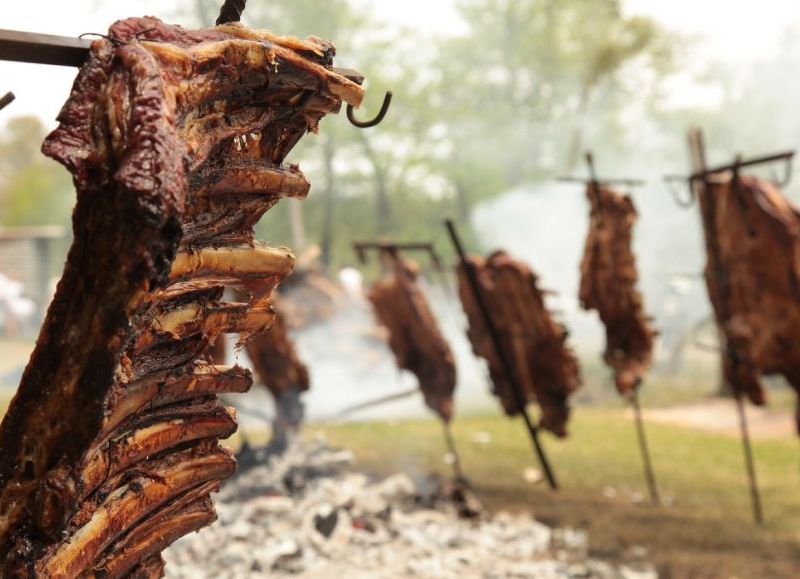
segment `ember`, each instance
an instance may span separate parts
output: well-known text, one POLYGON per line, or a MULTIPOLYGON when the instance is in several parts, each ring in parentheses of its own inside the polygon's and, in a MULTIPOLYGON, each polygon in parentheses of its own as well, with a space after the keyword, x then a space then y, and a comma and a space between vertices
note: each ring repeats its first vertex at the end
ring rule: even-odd
POLYGON ((293 576, 299 579, 346 577, 357 579, 396 578, 538 578, 655 579, 655 569, 644 561, 618 566, 589 558, 586 533, 569 529, 552 529, 525 515, 489 514, 482 510, 473 518, 463 518, 462 500, 453 500, 453 491, 427 481, 415 481, 403 473, 376 481, 357 469, 349 452, 329 447, 320 437, 309 442, 295 442, 286 453, 235 478, 224 486, 217 501, 218 525, 181 540, 165 552, 170 577, 177 579, 293 576), (287 480, 305 479, 301 488, 286 485, 287 480))

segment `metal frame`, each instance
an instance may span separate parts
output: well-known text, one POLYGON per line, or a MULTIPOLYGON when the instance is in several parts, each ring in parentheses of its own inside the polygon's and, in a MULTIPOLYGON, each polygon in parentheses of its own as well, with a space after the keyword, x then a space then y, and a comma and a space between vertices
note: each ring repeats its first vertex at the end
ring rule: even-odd
POLYGON ((429 254, 434 265, 440 272, 443 270, 443 263, 431 242, 411 242, 399 243, 376 241, 358 241, 353 243, 353 248, 361 264, 368 264, 367 251, 374 250, 383 253, 389 254, 394 258, 398 257, 399 252, 404 251, 416 251, 425 252, 429 254))
MULTIPOLYGON (((660 499, 656 476, 652 465, 652 461, 644 425, 644 421, 641 410, 638 391, 642 384, 640 383, 632 390, 629 400, 634 416, 638 443, 646 482, 648 488, 652 505, 660 505, 660 499)), ((587 180, 569 177, 562 177, 557 180, 564 182, 579 182, 591 187, 591 192, 599 203, 599 187, 603 186, 620 185, 632 187, 644 185, 644 181, 630 178, 623 178, 598 180, 593 155, 591 151, 585 153, 585 159, 589 176, 587 180)))
MULTIPOLYGON (((702 165, 694 168, 689 176, 669 174, 664 176, 664 180, 670 188, 672 195, 678 205, 682 207, 690 207, 696 199, 697 185, 708 185, 716 175, 731 172, 737 174, 741 169, 765 164, 777 163, 781 161, 785 163, 783 178, 773 180, 780 187, 785 187, 792 181, 792 162, 796 151, 790 150, 743 160, 739 154, 732 163, 708 169, 705 165, 705 150, 698 158, 703 158, 702 165), (677 186, 686 183, 689 188, 689 194, 683 197, 677 186)), ((694 146, 703 147, 702 133, 697 129, 691 129, 690 136, 696 130, 699 135, 699 144, 694 146)))

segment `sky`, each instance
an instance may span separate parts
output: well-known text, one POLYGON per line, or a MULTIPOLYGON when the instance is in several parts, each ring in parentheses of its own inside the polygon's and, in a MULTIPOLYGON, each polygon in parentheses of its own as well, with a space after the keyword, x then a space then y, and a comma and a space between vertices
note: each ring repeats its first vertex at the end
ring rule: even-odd
MULTIPOLYGON (((674 30, 703 37, 696 49, 699 57, 735 61, 747 61, 774 54, 779 36, 789 22, 800 21, 800 1, 790 0, 624 0, 626 13, 652 16, 674 30)), ((181 0, 128 0, 124 2, 88 0, 37 0, 34 13, 27 2, 5 2, 0 28, 32 31, 75 36, 87 32, 104 32, 112 21, 128 16, 151 14, 170 21, 181 0)), ((3 114, 36 114, 51 126, 61 105, 67 97, 75 73, 75 69, 0 62, 0 94, 11 89, 18 98, 3 114)), ((377 17, 390 23, 417 28, 426 34, 456 33, 461 27, 453 0, 373 0, 372 5, 377 17)))

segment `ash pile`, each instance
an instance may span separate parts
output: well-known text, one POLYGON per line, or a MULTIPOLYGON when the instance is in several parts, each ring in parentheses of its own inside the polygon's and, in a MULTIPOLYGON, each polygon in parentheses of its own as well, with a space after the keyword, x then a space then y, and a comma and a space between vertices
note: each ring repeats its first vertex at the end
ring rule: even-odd
POLYGON ((417 483, 405 474, 397 474, 378 481, 357 470, 351 452, 332 448, 321 437, 308 441, 294 441, 283 455, 273 456, 261 464, 245 464, 242 473, 227 483, 215 499, 220 520, 213 526, 180 540, 165 552, 167 576, 174 579, 223 578, 231 579, 292 576, 299 579, 345 577, 349 579, 448 578, 531 578, 656 579, 654 568, 644 560, 618 565, 589 558, 586 533, 569 529, 552 529, 525 515, 502 513, 488 515, 469 493, 456 487, 425 481, 417 483))

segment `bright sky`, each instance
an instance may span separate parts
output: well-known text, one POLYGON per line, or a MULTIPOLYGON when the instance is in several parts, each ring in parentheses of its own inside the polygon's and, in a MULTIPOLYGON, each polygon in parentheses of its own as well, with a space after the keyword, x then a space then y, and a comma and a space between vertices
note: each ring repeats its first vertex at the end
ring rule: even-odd
MULTIPOLYGON (((796 0, 625 0, 626 11, 655 17, 669 27, 680 31, 701 35, 706 39, 701 46, 701 56, 737 60, 749 60, 773 53, 778 39, 786 24, 800 20, 800 3, 796 0)), ((5 2, 0 27, 67 35, 76 35, 86 32, 104 32, 112 21, 126 16, 151 14, 169 21, 181 0, 128 0, 124 2, 109 0, 99 3, 95 0, 38 0, 34 2, 5 2)), ((12 89, 19 99, 1 114, 36 114, 51 123, 67 95, 75 73, 74 69, 0 62, 0 94, 12 89)), ((385 21, 415 27, 429 35, 458 30, 460 25, 454 9, 455 0, 374 0, 375 15, 385 21)))

